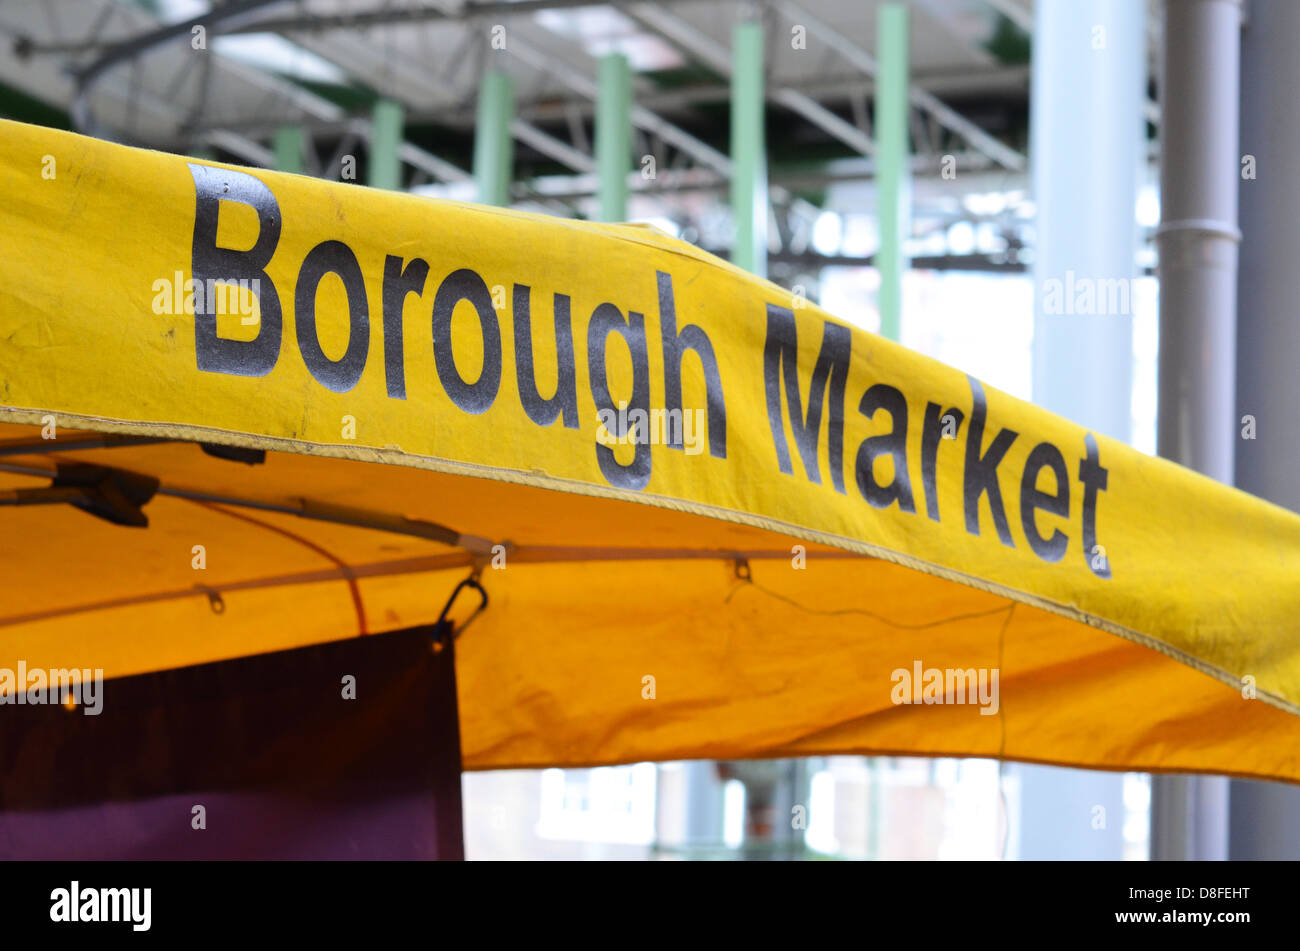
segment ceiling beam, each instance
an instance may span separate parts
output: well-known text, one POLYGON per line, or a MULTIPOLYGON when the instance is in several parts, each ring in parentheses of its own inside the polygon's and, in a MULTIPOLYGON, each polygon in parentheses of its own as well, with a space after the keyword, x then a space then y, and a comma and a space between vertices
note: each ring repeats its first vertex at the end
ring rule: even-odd
MULTIPOLYGON (((729 157, 642 106, 634 104, 631 111, 632 122, 639 128, 658 136, 681 151, 690 155, 698 162, 728 176, 732 174, 732 164, 729 157)), ((545 52, 530 42, 514 35, 511 42, 511 53, 532 68, 551 75, 585 98, 594 102, 597 97, 597 84, 594 78, 545 52)))
POLYGON ((515 118, 511 125, 511 131, 515 138, 542 154, 579 172, 591 172, 595 170, 595 161, 591 156, 553 136, 534 125, 520 118, 515 118))
MULTIPOLYGON (((944 127, 964 138, 967 142, 1009 170, 1020 171, 1026 167, 1025 156, 1006 145, 948 106, 931 93, 913 84, 909 85, 908 98, 912 105, 929 113, 944 127)), ((844 58, 874 80, 877 70, 875 58, 840 31, 791 0, 772 0, 790 21, 801 24, 844 58)))
MULTIPOLYGON (((594 104, 583 96, 559 97, 553 93, 518 100, 517 115, 532 123, 547 122, 564 123, 572 129, 575 123, 594 116, 594 104)), ((1027 67, 1004 67, 995 70, 947 71, 912 77, 916 85, 933 89, 968 88, 984 79, 995 85, 1013 85, 1019 91, 1027 90, 1030 75, 1027 67)), ((729 87, 722 82, 676 89, 644 92, 637 96, 640 104, 661 115, 668 111, 686 110, 701 104, 722 104, 729 101, 729 87)), ((814 99, 842 99, 850 103, 870 94, 873 82, 866 76, 842 74, 834 77, 778 83, 783 87, 792 89, 814 99)), ((407 106, 407 123, 432 123, 470 130, 475 122, 473 104, 460 103, 454 106, 407 106)), ((252 134, 268 132, 288 120, 283 116, 263 115, 233 119, 221 128, 236 128, 252 134)), ((304 123, 319 131, 338 130, 347 122, 304 119, 304 123)), ((578 149, 589 154, 589 146, 583 143, 578 149)))
MULTIPOLYGON (((456 113, 466 112, 467 107, 461 96, 447 86, 442 77, 420 65, 404 61, 398 63, 404 73, 404 87, 400 90, 394 82, 384 93, 405 107, 408 126, 413 118, 410 95, 414 86, 438 102, 431 112, 433 116, 440 117, 449 111, 456 113)), ((542 154, 577 172, 586 172, 595 168, 591 157, 535 125, 526 118, 516 117, 511 126, 511 136, 542 154)), ((374 56, 373 47, 347 36, 345 44, 342 37, 313 37, 303 44, 306 48, 342 69, 364 56, 374 56)), ((436 178, 446 181, 451 180, 445 175, 430 171, 436 178)), ((392 62, 377 64, 380 69, 391 68, 392 62)), ((476 122, 476 117, 469 114, 469 123, 476 122)))
MULTIPOLYGON (((733 176, 734 166, 730 158, 716 149, 643 106, 634 104, 631 111, 631 120, 636 127, 654 135, 728 180, 733 176)), ((561 62, 527 41, 521 40, 517 34, 511 39, 511 51, 517 58, 536 69, 551 75, 585 98, 595 101, 598 91, 596 81, 581 71, 561 62)), ((778 186, 772 186, 768 191, 775 203, 789 206, 807 220, 815 219, 820 212, 818 208, 778 186)))
MULTIPOLYGON (((649 4, 635 4, 621 7, 622 12, 640 24, 673 43, 689 55, 724 77, 730 77, 732 64, 730 50, 671 11, 649 4)), ((874 144, 868 136, 855 126, 801 92, 790 87, 777 87, 769 94, 769 98, 795 112, 860 153, 867 156, 874 154, 874 144)))
MULTIPOLYGON (((597 0, 515 0, 508 2, 492 2, 466 3, 444 7, 385 7, 359 12, 335 14, 299 15, 266 19, 258 23, 241 24, 235 32, 315 32, 428 22, 469 22, 488 19, 527 16, 542 11, 603 5, 597 0)), ((673 0, 657 0, 663 4, 673 0)))

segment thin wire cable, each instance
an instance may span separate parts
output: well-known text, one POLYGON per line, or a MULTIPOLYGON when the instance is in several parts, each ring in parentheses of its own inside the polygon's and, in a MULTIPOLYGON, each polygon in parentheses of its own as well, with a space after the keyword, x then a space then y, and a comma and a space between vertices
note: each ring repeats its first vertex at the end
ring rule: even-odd
POLYGON ((369 633, 366 611, 355 573, 351 565, 321 545, 297 533, 244 513, 232 510, 223 506, 202 500, 189 499, 194 504, 214 512, 252 524, 280 535, 314 552, 332 562, 339 570, 347 586, 357 619, 359 637, 369 633))
MULTIPOLYGON (((812 615, 829 616, 859 615, 871 618, 892 627, 907 630, 923 630, 954 622, 987 617, 1010 611, 1007 604, 985 611, 968 613, 941 618, 934 621, 917 624, 911 624, 894 620, 864 609, 852 608, 825 610, 808 607, 786 596, 765 587, 750 579, 746 579, 742 584, 735 587, 724 599, 724 603, 729 603, 735 594, 747 586, 751 586, 762 593, 812 615)), ((1016 602, 1009 602, 1012 610, 1016 602)))

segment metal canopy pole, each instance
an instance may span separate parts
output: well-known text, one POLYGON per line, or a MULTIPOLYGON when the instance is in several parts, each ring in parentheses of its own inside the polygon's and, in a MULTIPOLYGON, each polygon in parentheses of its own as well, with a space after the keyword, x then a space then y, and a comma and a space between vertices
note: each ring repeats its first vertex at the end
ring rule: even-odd
MULTIPOLYGON (((1294 90, 1300 87, 1300 59, 1294 52, 1300 33, 1300 3, 1271 2, 1248 5, 1243 33, 1241 73, 1241 138, 1242 168, 1238 180, 1242 240, 1238 288, 1235 438, 1236 453, 1235 474, 1239 488, 1300 513, 1300 418, 1294 410, 1299 387, 1296 372, 1300 364, 1300 320, 1296 320, 1296 301, 1300 299, 1300 268, 1296 268, 1296 248, 1300 246, 1300 195, 1288 171, 1300 149, 1300 114, 1293 105, 1294 90)), ((1233 780, 1230 787, 1230 859, 1300 859, 1300 788, 1282 783, 1233 780)))
POLYGON ((732 206, 735 223, 733 263, 761 277, 766 277, 767 263, 768 193, 764 111, 763 28, 759 22, 749 21, 738 24, 734 29, 731 86, 731 116, 732 206))
POLYGON ((879 7, 877 17, 877 70, 875 90, 876 178, 880 243, 874 260, 881 280, 878 300, 881 335, 898 341, 901 324, 902 278, 907 265, 903 246, 910 228, 908 113, 909 109, 909 24, 908 9, 903 3, 891 2, 879 7))
MULTIPOLYGON (((1160 285, 1158 453, 1229 485, 1233 482, 1236 354, 1237 213, 1241 0, 1166 0, 1164 12, 1164 58, 1160 86, 1162 101, 1161 186, 1162 221, 1157 233, 1160 285)), ((1151 858, 1221 860, 1228 856, 1228 779, 1204 776, 1153 776, 1151 858)))
POLYGON ((627 217, 628 175, 631 170, 632 127, 630 114, 631 102, 631 75, 627 57, 620 53, 611 53, 601 59, 599 65, 599 84, 595 131, 595 147, 598 172, 598 199, 600 220, 610 222, 624 221, 627 217))
POLYGON ((1167 0, 1165 10, 1165 61, 1162 78, 1163 107, 1161 179, 1162 220, 1157 233, 1160 285, 1160 335, 1158 445, 1160 454, 1225 483, 1232 484, 1236 431, 1233 420, 1235 409, 1236 270, 1240 233, 1237 226, 1239 165, 1240 0, 1167 0))
POLYGON ((514 97, 513 82, 509 75, 499 70, 489 70, 483 77, 479 96, 473 161, 479 201, 487 205, 508 206, 510 202, 510 186, 513 173, 513 140, 511 128, 514 111, 514 97))
POLYGON ((394 190, 401 188, 401 163, 399 152, 403 137, 404 111, 400 103, 385 98, 374 103, 368 169, 368 183, 370 187, 394 190))

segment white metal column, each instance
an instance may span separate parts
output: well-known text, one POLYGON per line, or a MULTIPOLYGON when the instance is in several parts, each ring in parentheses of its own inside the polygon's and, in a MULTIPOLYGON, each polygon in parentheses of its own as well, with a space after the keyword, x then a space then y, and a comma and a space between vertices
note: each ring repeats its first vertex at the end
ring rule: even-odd
POLYGON ((1131 0, 1038 0, 1035 6, 1031 99, 1031 166, 1036 212, 1033 401, 1090 429, 1127 442, 1131 433, 1132 346, 1132 286, 1137 248, 1136 195, 1145 134, 1143 111, 1146 91, 1145 4, 1131 0), (1111 294, 1115 281, 1124 281, 1130 294, 1111 294))
MULTIPOLYGON (((1133 280, 1137 245, 1136 200, 1145 129, 1142 110, 1146 92, 1145 4, 1132 0, 1036 0, 1033 29, 1030 162, 1037 213, 1033 371, 1033 401, 1100 433, 1128 442, 1131 430, 1133 280), (1091 309, 1073 294, 1090 284, 1091 309)), ((1121 774, 1015 765, 1021 788, 1019 858, 1119 859, 1123 857, 1123 778, 1121 774)))

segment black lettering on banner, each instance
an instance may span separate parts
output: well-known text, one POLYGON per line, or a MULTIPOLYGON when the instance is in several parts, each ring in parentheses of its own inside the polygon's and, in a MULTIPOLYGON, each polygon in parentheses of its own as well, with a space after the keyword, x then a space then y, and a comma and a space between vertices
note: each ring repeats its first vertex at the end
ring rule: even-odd
POLYGON ((952 439, 954 443, 966 415, 959 409, 951 407, 944 411, 939 403, 927 402, 922 432, 921 453, 921 463, 922 479, 928 517, 935 521, 940 521, 940 515, 936 474, 937 453, 944 435, 945 417, 952 417, 952 439))
POLYGON ((430 269, 427 262, 420 258, 414 258, 403 266, 403 259, 394 255, 386 255, 382 288, 382 311, 386 386, 388 397, 405 400, 403 313, 407 295, 422 295, 430 269))
POLYGON ((984 493, 988 495, 991 512, 1000 541, 1005 545, 1014 547, 1006 515, 997 474, 997 467, 1019 434, 1015 431, 1004 428, 996 436, 985 453, 980 455, 987 412, 987 405, 983 389, 979 381, 968 375, 973 403, 966 444, 964 475, 964 506, 966 527, 969 533, 979 535, 979 499, 984 493))
POLYGON ((844 398, 851 353, 851 332, 847 327, 829 322, 824 323, 823 337, 810 388, 806 419, 802 411, 797 364, 797 330, 793 311, 768 303, 767 308, 767 331, 764 353, 764 377, 769 421, 781 473, 792 474, 793 470, 784 432, 781 403, 781 386, 784 381, 791 428, 809 480, 821 484, 818 449, 823 401, 829 390, 828 456, 834 488, 844 493, 843 460, 844 398))
POLYGON ((1099 464, 1099 449, 1096 439, 1090 432, 1085 435, 1086 457, 1080 460, 1078 468, 1078 478, 1084 487, 1082 510, 1082 535, 1084 555, 1090 570, 1100 578, 1108 579, 1112 576, 1109 556, 1103 553, 1098 544, 1096 526, 1098 493, 1106 489, 1108 484, 1108 470, 1099 464))
POLYGON ((1060 529, 1055 529, 1050 537, 1044 537, 1039 533, 1035 520, 1035 511, 1040 510, 1068 519, 1069 515, 1069 496, 1068 473, 1062 452, 1051 443, 1043 442, 1035 446, 1028 456, 1022 476, 1020 495, 1020 512, 1023 529, 1032 550, 1040 557, 1049 562, 1058 562, 1064 557, 1069 539, 1060 529), (1046 467, 1054 473, 1056 488, 1055 494, 1049 494, 1038 489, 1038 475, 1046 467))
MULTIPOLYGON (((684 419, 682 401, 681 366, 685 351, 693 350, 699 357, 703 369, 706 391, 710 456, 726 459, 727 434, 725 402, 716 355, 707 335, 699 325, 689 324, 677 332, 675 304, 671 275, 657 270, 657 280, 665 379, 665 409, 669 415, 675 410, 684 419)), ((668 444, 675 448, 684 448, 683 425, 670 432, 668 444)))
POLYGON ((277 292, 265 269, 276 249, 281 228, 279 206, 272 192, 264 183, 247 173, 188 163, 197 195, 192 247, 192 277, 196 287, 211 282, 257 281, 260 319, 256 337, 247 341, 219 337, 213 295, 203 294, 202 308, 195 307, 195 337, 197 368, 202 371, 259 377, 268 374, 277 363, 281 347, 282 313, 277 292), (254 209, 259 219, 259 234, 252 248, 245 251, 216 245, 221 202, 241 203, 254 209))
POLYGON ((331 391, 342 393, 351 390, 359 380, 364 370, 369 347, 370 329, 368 303, 360 265, 350 248, 340 241, 328 240, 315 246, 307 255, 299 272, 295 292, 295 330, 300 351, 305 364, 315 379, 331 391), (349 336, 346 351, 338 361, 329 360, 320 346, 316 317, 316 293, 321 280, 327 273, 334 273, 342 279, 348 303, 349 319, 349 336))
POLYGON ((555 394, 549 398, 542 398, 537 384, 534 367, 530 307, 530 286, 516 283, 513 287, 513 323, 518 389, 522 405, 529 418, 538 426, 546 426, 562 415, 565 428, 577 429, 579 425, 576 389, 575 366, 569 295, 555 293, 553 306, 557 368, 557 380, 555 394))
POLYGON ((594 311, 588 325, 587 342, 590 384, 598 415, 616 420, 615 426, 606 428, 615 439, 624 439, 632 427, 631 418, 634 413, 642 419, 633 460, 626 467, 618 462, 613 449, 598 442, 596 446, 597 459, 602 474, 611 485, 636 490, 644 489, 651 475, 651 448, 647 428, 649 424, 649 370, 644 315, 631 311, 626 322, 616 305, 607 302, 599 305, 594 311), (606 362, 606 346, 609 334, 621 334, 631 351, 633 370, 632 396, 625 416, 614 404, 609 389, 606 362))
POLYGON ((463 268, 453 272, 442 281, 435 296, 432 314, 432 338, 437 373, 448 396, 460 409, 473 414, 482 414, 492 406, 498 391, 502 372, 502 355, 500 330, 490 293, 483 279, 474 270, 463 268), (452 318, 456 307, 462 301, 469 301, 477 313, 482 333, 483 351, 482 370, 477 381, 468 384, 461 376, 455 363, 451 337, 452 318))
POLYGON ((856 457, 856 476, 859 489, 864 498, 875 508, 884 508, 897 501, 901 511, 911 513, 916 511, 911 488, 907 457, 908 407, 903 393, 894 387, 883 384, 874 384, 864 393, 858 410, 865 416, 871 419, 881 408, 890 414, 892 423, 890 433, 864 438, 856 457), (875 459, 885 455, 892 456, 893 477, 889 485, 883 486, 876 481, 874 470, 875 459))

